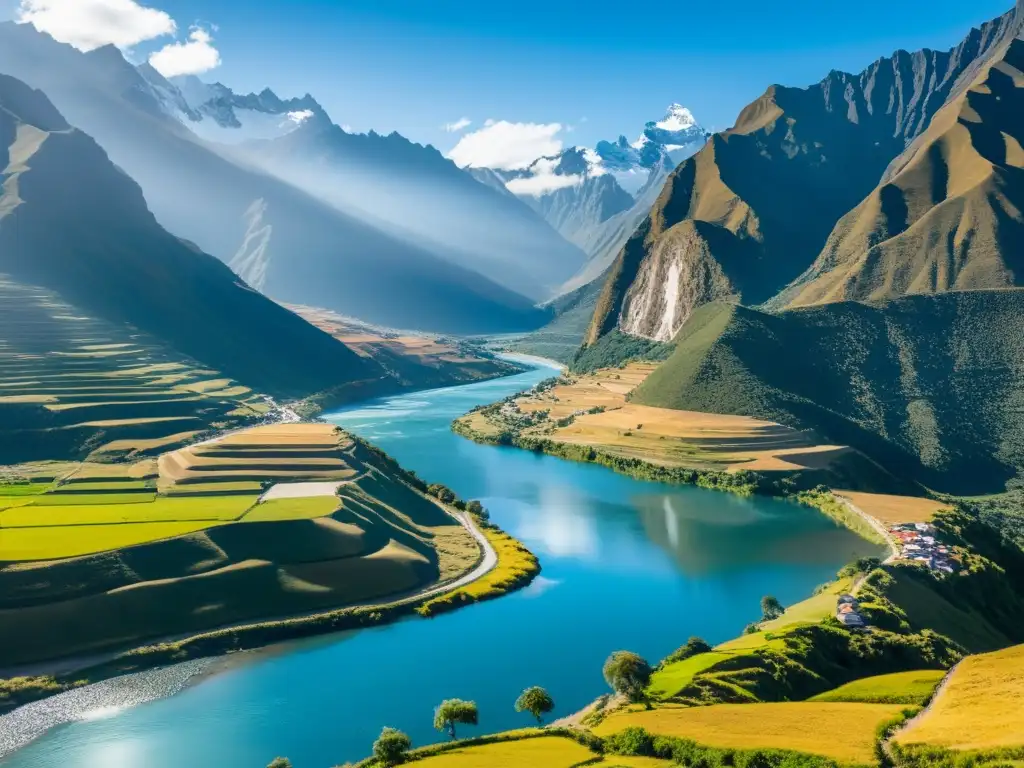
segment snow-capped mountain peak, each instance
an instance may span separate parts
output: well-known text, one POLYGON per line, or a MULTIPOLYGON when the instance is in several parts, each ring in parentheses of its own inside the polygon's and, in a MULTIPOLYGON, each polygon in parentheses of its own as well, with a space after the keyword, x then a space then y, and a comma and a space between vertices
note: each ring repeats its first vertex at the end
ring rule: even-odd
POLYGON ((677 103, 673 103, 668 109, 664 119, 655 123, 655 127, 662 130, 673 132, 677 132, 697 126, 697 122, 690 110, 677 103))
POLYGON ((208 84, 193 76, 164 78, 146 63, 137 68, 152 90, 152 94, 163 111, 176 119, 192 132, 204 139, 223 144, 240 144, 248 141, 280 138, 304 126, 330 126, 330 118, 319 104, 308 94, 300 98, 282 99, 268 88, 259 93, 237 94, 221 83, 208 84))

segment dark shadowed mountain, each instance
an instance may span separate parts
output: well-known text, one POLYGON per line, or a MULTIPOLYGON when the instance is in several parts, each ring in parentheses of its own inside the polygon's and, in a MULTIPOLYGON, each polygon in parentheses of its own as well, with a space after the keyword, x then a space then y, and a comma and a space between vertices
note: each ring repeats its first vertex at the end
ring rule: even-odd
POLYGON ((625 332, 661 340, 671 339, 697 306, 720 298, 739 297, 745 303, 765 302, 804 272, 819 254, 836 223, 876 186, 890 164, 920 136, 963 78, 974 76, 1015 23, 1012 12, 976 30, 952 51, 899 52, 854 75, 834 71, 817 85, 804 89, 771 86, 763 96, 743 110, 732 129, 713 136, 706 147, 673 172, 648 217, 622 250, 601 298, 588 337, 590 344, 617 326, 625 332))
POLYGON ((224 264, 164 230, 149 211, 139 186, 111 162, 103 149, 89 136, 69 125, 44 94, 11 77, 0 76, 0 162, 3 184, 0 200, 0 271, 17 281, 49 288, 66 301, 110 322, 128 324, 168 343, 182 353, 262 390, 279 396, 294 397, 358 382, 371 383, 383 378, 383 372, 334 339, 242 283, 224 264))
POLYGON ((243 166, 217 153, 168 112, 165 87, 146 78, 112 46, 84 54, 26 26, 0 22, 0 72, 18 76, 30 85, 44 90, 70 122, 96 138, 114 161, 140 183, 150 207, 162 225, 196 243, 201 249, 232 265, 251 284, 277 300, 325 307, 381 324, 458 332, 508 331, 539 325, 543 317, 528 298, 416 245, 345 213, 258 169, 243 166))

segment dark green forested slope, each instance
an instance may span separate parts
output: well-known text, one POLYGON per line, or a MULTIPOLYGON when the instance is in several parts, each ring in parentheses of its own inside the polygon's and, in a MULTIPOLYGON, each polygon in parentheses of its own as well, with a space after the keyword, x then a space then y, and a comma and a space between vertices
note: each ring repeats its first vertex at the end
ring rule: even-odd
POLYGON ((904 297, 875 307, 851 301, 770 314, 735 305, 713 304, 700 309, 677 335, 673 356, 633 393, 633 402, 662 407, 750 415, 818 431, 825 439, 859 448, 897 475, 913 479, 935 489, 953 493, 981 493, 1002 490, 1024 466, 1024 289, 904 297))

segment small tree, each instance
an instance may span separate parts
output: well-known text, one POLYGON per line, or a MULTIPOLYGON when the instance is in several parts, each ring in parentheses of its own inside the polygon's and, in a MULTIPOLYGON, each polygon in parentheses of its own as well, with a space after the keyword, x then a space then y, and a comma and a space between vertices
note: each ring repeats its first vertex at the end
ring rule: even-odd
POLYGON ((411 747, 411 740, 408 735, 394 728, 384 727, 380 736, 373 744, 373 756, 382 767, 391 768, 404 762, 406 758, 406 753, 411 747))
POLYGON ((450 699, 442 702, 435 711, 434 724, 435 729, 441 731, 447 731, 453 741, 456 737, 456 724, 478 725, 478 709, 475 702, 465 701, 458 699, 450 699))
POLYGON ((785 609, 777 598, 773 596, 767 595, 761 598, 761 606, 763 621, 770 621, 783 615, 785 609))
POLYGON ((650 681, 652 670, 647 661, 637 654, 629 651, 616 651, 611 654, 604 664, 603 671, 605 680, 616 693, 626 696, 630 702, 640 702, 646 700, 644 691, 650 681))
POLYGON ((535 717, 539 725, 543 723, 543 715, 551 712, 554 708, 554 700, 543 687, 535 686, 524 690, 515 702, 515 712, 528 712, 535 717))
POLYGON ((280 757, 276 757, 268 764, 267 768, 292 768, 292 763, 288 758, 280 757))
POLYGON ((483 519, 488 519, 489 515, 479 500, 470 500, 467 505, 467 511, 472 514, 483 519))

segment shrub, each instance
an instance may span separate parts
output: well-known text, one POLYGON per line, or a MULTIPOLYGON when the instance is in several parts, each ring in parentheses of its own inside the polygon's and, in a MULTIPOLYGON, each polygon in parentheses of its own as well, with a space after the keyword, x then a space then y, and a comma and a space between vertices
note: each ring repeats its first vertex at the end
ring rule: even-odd
POLYGON ((388 727, 384 727, 379 738, 374 742, 372 750, 374 757, 380 765, 386 768, 391 768, 405 761, 407 752, 411 747, 411 740, 408 735, 398 730, 388 727))

